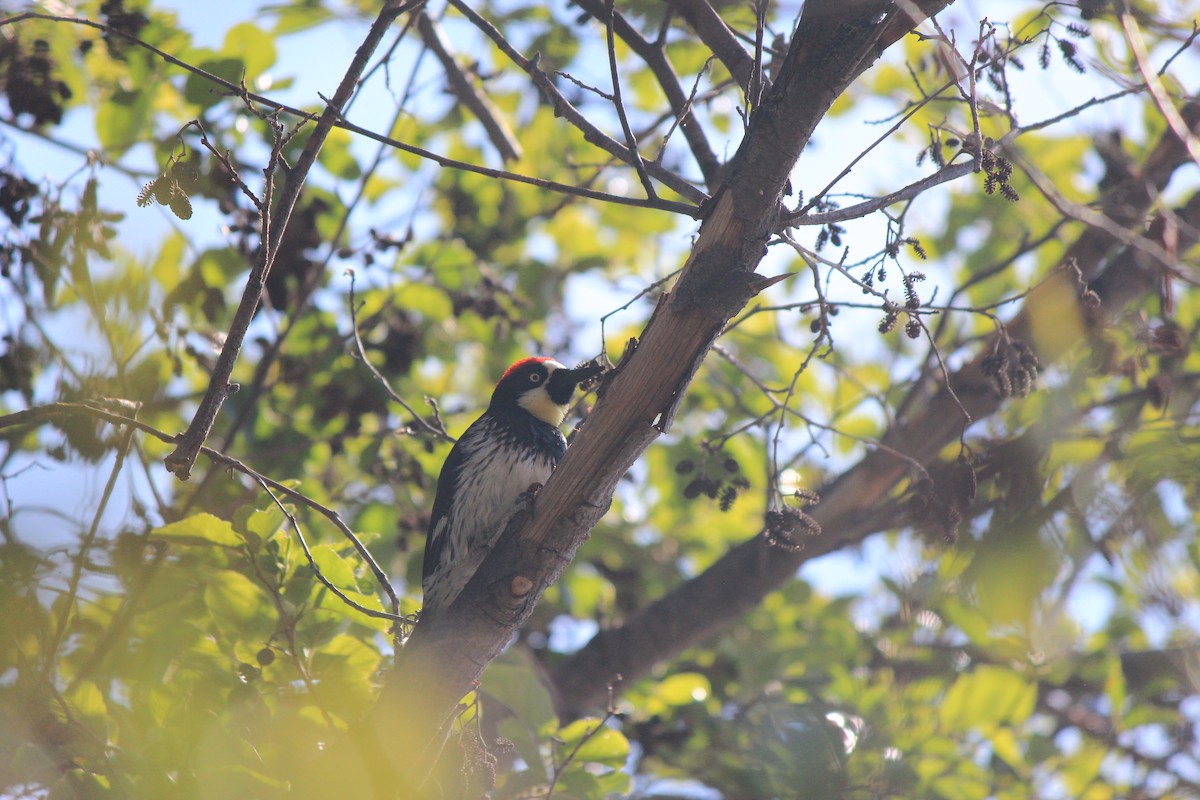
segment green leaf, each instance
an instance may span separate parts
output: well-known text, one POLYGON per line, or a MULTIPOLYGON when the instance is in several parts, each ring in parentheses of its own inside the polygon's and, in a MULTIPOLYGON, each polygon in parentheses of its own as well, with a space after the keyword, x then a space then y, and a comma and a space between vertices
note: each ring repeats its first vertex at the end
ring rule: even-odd
POLYGON ((362 169, 350 148, 351 138, 349 133, 341 129, 335 128, 329 132, 320 152, 319 159, 322 166, 334 176, 346 181, 355 181, 362 175, 362 169))
POLYGON ((221 55, 227 58, 239 60, 244 66, 247 82, 251 83, 274 64, 276 59, 276 50, 273 39, 256 25, 250 22, 244 22, 234 26, 227 31, 221 51, 221 55))
POLYGON ((629 742, 621 732, 594 718, 584 718, 573 722, 559 730, 555 736, 562 744, 559 752, 565 756, 574 752, 574 759, 578 761, 599 763, 614 766, 623 766, 629 754, 629 742))
POLYGON ((556 719, 552 698, 547 688, 531 665, 500 663, 493 663, 483 675, 482 690, 510 709, 529 730, 537 732, 556 719))
POLYGON ((79 718, 97 735, 103 735, 108 718, 108 710, 105 696, 93 681, 85 680, 76 685, 66 696, 66 700, 70 705, 74 714, 79 718))
POLYGON ((152 92, 147 88, 140 91, 121 91, 114 94, 110 101, 99 106, 96 112, 95 123, 97 136, 105 151, 113 158, 117 158, 142 138, 150 122, 152 92))
POLYGON ((989 730, 998 725, 1023 723, 1032 713, 1036 702, 1037 686, 1011 670, 984 664, 968 674, 961 675, 950 688, 938 710, 941 726, 948 732, 974 730, 989 730))
POLYGON ((261 7, 260 13, 270 13, 276 16, 275 33, 280 34, 289 34, 305 30, 327 21, 332 17, 332 12, 320 3, 303 3, 287 2, 261 7))
MULTIPOLYGON (((187 101, 205 108, 218 104, 228 96, 228 89, 205 76, 189 73, 185 83, 184 96, 187 101)), ((200 62, 197 67, 210 75, 223 80, 235 86, 240 85, 246 72, 242 59, 223 57, 210 59, 200 62)))
POLYGON ((285 513, 273 504, 265 508, 255 509, 245 516, 244 520, 240 520, 241 524, 249 533, 253 534, 263 541, 269 540, 280 530, 286 519, 285 513))
POLYGON ((231 570, 221 570, 210 577, 205 585, 204 594, 205 603, 218 627, 228 636, 235 641, 259 642, 265 640, 274 630, 275 620, 271 613, 272 603, 262 588, 248 577, 231 570))
POLYGON ((668 706, 681 706, 704 701, 711 695, 711 685, 707 677, 698 673, 677 673, 670 676, 657 684, 651 696, 668 706))
POLYGON ((151 532, 151 536, 168 540, 178 544, 193 545, 215 545, 225 547, 234 547, 242 545, 244 540, 235 531, 231 523, 206 512, 202 512, 155 529, 151 532))
POLYGON ((339 588, 357 591, 358 586, 352 565, 328 544, 322 544, 311 548, 313 558, 324 577, 339 588))

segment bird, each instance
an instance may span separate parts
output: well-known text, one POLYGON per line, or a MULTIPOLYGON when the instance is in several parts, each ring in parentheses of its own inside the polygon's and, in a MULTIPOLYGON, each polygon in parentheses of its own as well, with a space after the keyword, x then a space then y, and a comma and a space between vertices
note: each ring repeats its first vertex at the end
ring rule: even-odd
POLYGON ((565 453, 568 444, 560 429, 577 386, 602 371, 601 365, 587 365, 571 369, 550 357, 527 357, 512 364, 497 383, 486 411, 468 427, 452 448, 439 475, 429 526, 423 563, 423 618, 428 618, 449 606, 456 599, 487 555, 517 508, 518 499, 535 484, 544 484, 565 453))

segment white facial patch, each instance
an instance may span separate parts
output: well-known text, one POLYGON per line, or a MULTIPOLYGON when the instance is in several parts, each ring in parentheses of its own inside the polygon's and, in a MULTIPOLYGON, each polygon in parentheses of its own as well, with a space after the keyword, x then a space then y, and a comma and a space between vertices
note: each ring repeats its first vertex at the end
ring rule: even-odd
POLYGON ((549 360, 542 362, 547 371, 546 379, 539 386, 520 395, 517 400, 518 404, 536 418, 557 428, 561 426, 568 410, 568 404, 558 404, 553 401, 545 387, 555 370, 563 368, 562 364, 555 361, 549 360))

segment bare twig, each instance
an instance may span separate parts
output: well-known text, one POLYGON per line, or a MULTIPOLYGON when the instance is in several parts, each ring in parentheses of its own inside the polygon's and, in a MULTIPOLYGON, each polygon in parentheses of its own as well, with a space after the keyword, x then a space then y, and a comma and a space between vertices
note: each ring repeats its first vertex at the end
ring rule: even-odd
MULTIPOLYGON (((462 0, 450 0, 451 4, 492 41, 509 59, 526 73, 554 106, 555 110, 582 133, 586 141, 596 146, 625 163, 633 164, 633 155, 629 149, 602 132, 565 98, 547 74, 538 66, 537 58, 529 59, 519 52, 504 36, 499 30, 462 0)), ((646 171, 666 186, 692 202, 701 203, 708 197, 704 192, 680 176, 661 166, 653 163, 645 163, 646 171)))
POLYGON ((560 764, 556 758, 549 785, 544 796, 544 800, 551 800, 564 771, 571 764, 582 748, 586 744, 604 729, 608 721, 616 715, 617 711, 614 698, 615 690, 615 684, 623 679, 618 675, 608 684, 609 700, 605 715, 597 721, 596 725, 585 733, 566 756, 560 764))
POLYGON ((206 130, 199 119, 192 119, 179 131, 179 140, 183 141, 183 132, 188 128, 194 127, 198 132, 200 144, 216 159, 232 182, 253 205, 261 215, 264 211, 263 200, 258 197, 246 183, 232 163, 228 152, 222 152, 208 139, 206 130))
POLYGON ((368 616, 392 620, 410 625, 415 623, 415 619, 407 618, 365 607, 347 595, 324 575, 312 554, 297 518, 280 500, 272 490, 263 476, 256 474, 252 476, 270 497, 277 507, 286 517, 295 532, 307 561, 316 578, 337 597, 350 607, 368 616))
POLYGON ((789 217, 794 218, 800 218, 817 205, 820 201, 832 188, 852 171, 854 167, 871 152, 895 133, 909 119, 916 114, 930 102, 952 87, 955 82, 949 81, 940 87, 932 94, 913 104, 900 118, 853 159, 822 189, 810 198, 806 204, 794 214, 789 217))
POLYGON ((614 30, 615 0, 606 0, 607 19, 606 24, 606 39, 612 87, 612 101, 618 116, 634 166, 648 198, 656 198, 656 192, 640 153, 638 143, 629 123, 622 96, 615 44, 614 30))
MULTIPOLYGON (((412 623, 410 619, 399 614, 399 600, 388 578, 365 546, 343 521, 337 512, 315 501, 298 491, 260 474, 239 460, 203 445, 199 451, 215 464, 232 469, 249 477, 264 486, 324 516, 334 524, 367 564, 382 589, 388 596, 393 609, 392 613, 364 609, 369 615, 407 624, 412 623)), ((114 425, 125 426, 138 430, 168 444, 177 442, 179 437, 170 435, 139 420, 98 407, 87 402, 55 402, 0 416, 0 430, 21 425, 39 424, 57 416, 80 415, 102 420, 114 425)), ((116 401, 116 405, 124 405, 128 401, 116 401)))
MULTIPOLYGON (((700 213, 695 205, 667 200, 626 197, 503 170, 490 168, 451 158, 398 140, 352 123, 343 116, 335 121, 336 127, 430 161, 442 167, 533 186, 558 193, 622 205, 662 210, 698 218, 700 213)), ((202 78, 245 102, 251 102, 282 111, 303 120, 316 119, 313 114, 253 92, 180 60, 161 50, 125 32, 91 20, 30 12, 1 20, 0 27, 29 19, 41 19, 49 21, 76 24, 112 33, 163 58, 168 62, 202 78)), ((703 202, 707 194, 677 177, 673 184, 668 177, 674 174, 660 168, 654 176, 694 203, 703 202)), ((409 8, 423 4, 424 0, 416 0, 409 8)))
POLYGON ((431 435, 449 441, 453 441, 439 421, 436 426, 429 423, 419 414, 397 393, 393 390, 387 380, 371 362, 365 350, 358 327, 357 312, 358 311, 355 296, 355 274, 353 270, 347 270, 351 280, 349 294, 349 300, 353 337, 360 360, 372 375, 384 388, 390 398, 404 408, 418 425, 431 435))
POLYGON ((649 68, 662 89, 709 189, 714 188, 721 172, 721 163, 709 145, 706 135, 695 115, 691 113, 691 97, 685 96, 674 68, 660 43, 650 41, 643 37, 623 15, 618 12, 605 0, 574 0, 577 4, 593 17, 612 29, 649 68))
POLYGON ((823 225, 857 219, 885 208, 895 203, 914 198, 933 187, 962 177, 975 172, 975 163, 965 163, 949 166, 887 195, 844 208, 822 213, 804 213, 789 217, 781 221, 781 225, 788 227, 801 226, 823 225))

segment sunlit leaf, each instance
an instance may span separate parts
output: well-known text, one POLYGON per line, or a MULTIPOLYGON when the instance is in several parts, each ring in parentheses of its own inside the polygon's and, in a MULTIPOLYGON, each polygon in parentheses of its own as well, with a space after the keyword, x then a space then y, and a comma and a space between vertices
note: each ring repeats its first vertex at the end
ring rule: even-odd
POLYGON ((557 731, 555 738, 561 741, 561 753, 574 754, 574 758, 582 762, 593 762, 618 766, 623 765, 629 754, 629 742, 620 731, 603 724, 600 719, 584 718, 573 722, 557 731))
POLYGON ((180 544, 197 545, 215 545, 227 547, 235 547, 243 544, 243 539, 235 531, 230 523, 205 512, 201 512, 153 530, 150 535, 180 544))

